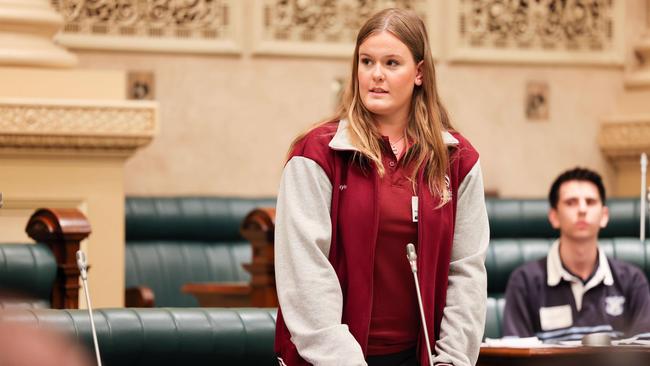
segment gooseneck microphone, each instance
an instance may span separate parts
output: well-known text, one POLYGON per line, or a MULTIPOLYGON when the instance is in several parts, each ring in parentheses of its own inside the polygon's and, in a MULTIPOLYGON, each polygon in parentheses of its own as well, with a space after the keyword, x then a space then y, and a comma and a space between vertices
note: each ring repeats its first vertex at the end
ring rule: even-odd
POLYGON ((646 153, 642 153, 640 162, 641 166, 641 182, 640 205, 640 240, 642 243, 645 241, 646 235, 645 231, 646 231, 645 223, 646 213, 646 206, 648 199, 648 189, 646 183, 646 177, 648 161, 646 153))
POLYGON ((415 246, 411 243, 406 244, 406 250, 407 258, 409 262, 414 279, 419 308, 421 317, 422 325, 424 332, 426 343, 428 355, 429 362, 429 366, 433 366, 432 353, 431 347, 428 334, 428 330, 423 307, 419 284, 417 276, 417 256, 415 246))
POLYGON ((89 314, 92 333, 97 361, 97 366, 102 366, 98 344, 97 336, 95 326, 88 286, 87 281, 87 262, 85 253, 81 250, 77 250, 76 255, 77 265, 80 271, 84 291, 87 303, 88 311, 89 314))

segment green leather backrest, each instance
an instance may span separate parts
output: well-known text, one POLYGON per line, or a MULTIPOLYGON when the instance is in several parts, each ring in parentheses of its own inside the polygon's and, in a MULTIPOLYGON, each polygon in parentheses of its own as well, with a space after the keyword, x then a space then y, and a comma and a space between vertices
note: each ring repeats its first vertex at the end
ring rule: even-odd
POLYGON ((524 263, 544 257, 555 239, 491 239, 486 258, 486 265, 488 285, 488 294, 492 296, 496 295, 501 296, 505 291, 508 279, 512 271, 524 263))
POLYGON ((484 338, 500 338, 502 335, 502 327, 503 315, 505 304, 505 299, 501 297, 488 297, 486 307, 487 312, 485 328, 484 333, 484 338))
MULTIPOLYGON (((201 308, 169 308, 149 309, 124 308, 97 310, 93 312, 102 362, 105 366, 204 366, 234 365, 250 366, 278 365, 273 350, 276 314, 276 309, 248 308, 244 309, 201 308)), ((90 353, 94 352, 89 316, 86 310, 35 310, 27 309, 16 312, 0 312, 0 319, 7 321, 15 321, 33 325, 51 326, 79 339, 90 353)))
MULTIPOLYGON (((488 284, 488 293, 492 296, 502 296, 505 291, 508 279, 512 271, 522 264, 534 260, 545 257, 551 245, 555 239, 492 239, 490 243, 486 259, 486 265, 488 284)), ((600 245, 609 257, 619 259, 636 265, 644 271, 646 277, 650 279, 650 239, 643 245, 638 238, 605 238, 598 241, 600 245)))
POLYGON ((156 306, 164 307, 168 306, 179 307, 198 306, 196 299, 190 295, 183 294, 179 289, 185 284, 191 282, 231 282, 248 281, 250 277, 241 264, 251 262, 251 246, 239 233, 239 227, 245 216, 256 207, 275 207, 275 198, 252 199, 248 198, 194 197, 127 197, 126 202, 126 287, 146 285, 154 291, 156 306))
MULTIPOLYGON (((507 199, 487 198, 486 205, 490 226, 491 239, 510 238, 553 238, 559 234, 550 226, 547 218, 549 207, 547 200, 541 199, 507 199)), ((607 205, 610 212, 610 221, 607 227, 600 232, 600 238, 631 237, 638 237, 640 224, 639 199, 607 199, 607 205)), ((646 225, 650 226, 650 216, 648 216, 646 225)))
POLYGON ((8 298, 0 299, 0 307, 21 307, 48 308, 52 305, 50 300, 53 286, 56 277, 57 265, 53 254, 45 244, 20 244, 2 243, 0 247, 0 286, 4 291, 13 292, 28 297, 30 300, 15 300, 8 298))

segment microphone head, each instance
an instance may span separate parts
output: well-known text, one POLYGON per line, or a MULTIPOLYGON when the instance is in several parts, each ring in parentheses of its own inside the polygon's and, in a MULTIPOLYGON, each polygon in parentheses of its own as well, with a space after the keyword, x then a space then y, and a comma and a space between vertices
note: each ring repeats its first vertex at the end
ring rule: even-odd
POLYGON ((416 250, 414 244, 410 243, 409 242, 406 246, 407 259, 410 261, 415 261, 417 258, 416 250))
POLYGON ((76 253, 77 266, 78 266, 80 270, 86 268, 86 257, 85 253, 81 250, 78 250, 76 253))

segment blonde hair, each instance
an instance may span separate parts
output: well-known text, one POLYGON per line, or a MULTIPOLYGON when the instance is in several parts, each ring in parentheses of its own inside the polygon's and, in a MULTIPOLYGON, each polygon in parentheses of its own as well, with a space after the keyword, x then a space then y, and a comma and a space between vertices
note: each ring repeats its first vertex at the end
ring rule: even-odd
MULTIPOLYGON (((424 23, 413 11, 391 8, 376 13, 362 26, 358 34, 353 58, 351 75, 337 112, 337 119, 347 119, 349 123, 349 135, 351 142, 360 152, 362 156, 376 165, 378 172, 382 177, 385 172, 381 156, 382 152, 382 138, 375 123, 371 112, 364 106, 360 97, 358 79, 359 46, 370 36, 386 31, 391 33, 408 47, 416 64, 422 62, 422 84, 414 86, 407 128, 407 138, 415 144, 403 158, 405 163, 415 162, 411 180, 416 183, 416 175, 420 167, 425 166, 425 179, 431 192, 440 195, 442 205, 450 199, 450 192, 444 179, 449 165, 447 148, 442 137, 442 131, 452 129, 447 113, 439 98, 436 85, 435 70, 427 33, 424 23)), ((305 136, 306 132, 297 137, 292 144, 292 147, 305 136)), ((322 122, 311 129, 323 124, 322 122)))

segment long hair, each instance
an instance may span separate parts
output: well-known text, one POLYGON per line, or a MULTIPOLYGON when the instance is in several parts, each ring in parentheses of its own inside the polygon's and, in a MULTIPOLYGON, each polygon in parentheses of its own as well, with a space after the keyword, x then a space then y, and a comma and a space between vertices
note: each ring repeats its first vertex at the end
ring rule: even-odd
MULTIPOLYGON (((447 114, 437 93, 435 70, 427 33, 424 23, 413 11, 391 8, 376 13, 362 26, 357 36, 352 65, 351 75, 334 119, 347 119, 349 123, 349 135, 351 142, 360 152, 363 157, 376 165, 379 175, 383 176, 385 169, 382 162, 382 139, 372 114, 363 104, 360 96, 358 78, 359 47, 370 36, 386 31, 398 38, 410 51, 416 64, 422 62, 422 85, 415 85, 412 97, 406 134, 408 140, 414 142, 413 146, 403 158, 405 163, 414 162, 414 168, 411 178, 412 182, 416 182, 416 176, 421 167, 424 167, 425 180, 431 192, 440 195, 442 205, 449 200, 450 194, 445 182, 445 175, 449 165, 447 148, 442 137, 442 130, 453 130, 447 114)), ((295 139, 291 148, 306 135, 308 131, 295 139)))

